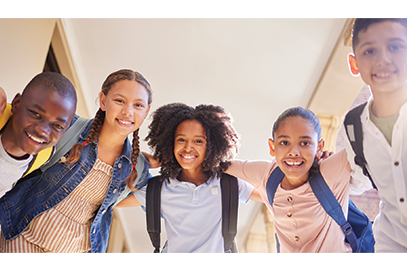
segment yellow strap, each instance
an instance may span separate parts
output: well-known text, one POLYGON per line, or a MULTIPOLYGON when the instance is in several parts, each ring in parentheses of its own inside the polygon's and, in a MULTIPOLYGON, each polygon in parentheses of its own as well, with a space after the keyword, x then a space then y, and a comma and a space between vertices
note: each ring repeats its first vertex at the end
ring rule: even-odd
POLYGON ((2 114, 0 118, 0 129, 2 129, 6 124, 9 119, 12 115, 11 108, 12 108, 11 104, 7 104, 5 109, 2 114))
MULTIPOLYGON (((51 147, 41 151, 33 158, 34 160, 31 164, 31 166, 24 176, 38 168, 42 165, 49 160, 53 152, 53 147, 51 147)), ((12 113, 11 108, 12 108, 11 104, 7 104, 5 109, 2 114, 0 118, 0 129, 2 129, 6 124, 12 115, 12 113)))
POLYGON ((33 171, 37 169, 50 159, 51 156, 53 152, 53 147, 50 147, 39 152, 33 159, 35 159, 31 166, 31 168, 26 172, 24 176, 25 176, 33 171))

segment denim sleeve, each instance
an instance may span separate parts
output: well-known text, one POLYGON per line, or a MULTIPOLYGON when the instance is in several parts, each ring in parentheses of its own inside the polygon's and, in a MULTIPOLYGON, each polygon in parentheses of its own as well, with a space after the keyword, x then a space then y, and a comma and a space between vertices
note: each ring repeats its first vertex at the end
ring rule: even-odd
MULTIPOLYGON (((149 180, 152 176, 149 172, 149 165, 145 157, 140 152, 137 163, 136 168, 138 175, 136 180, 133 185, 134 188, 138 190, 142 188, 148 183, 148 178, 149 180)), ((121 193, 116 201, 114 205, 116 205, 121 201, 129 196, 132 192, 126 185, 124 190, 121 193)))

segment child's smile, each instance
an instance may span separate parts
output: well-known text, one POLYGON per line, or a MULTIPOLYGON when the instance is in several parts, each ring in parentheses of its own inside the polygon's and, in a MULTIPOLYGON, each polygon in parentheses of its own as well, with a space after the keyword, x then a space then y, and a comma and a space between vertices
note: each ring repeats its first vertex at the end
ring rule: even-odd
POLYGON ((274 135, 274 141, 270 139, 270 154, 275 157, 278 165, 285 175, 282 185, 284 189, 293 189, 305 183, 308 179, 310 169, 314 162, 317 152, 323 149, 323 141, 318 141, 318 137, 310 121, 306 120, 301 117, 290 117, 281 122, 277 130, 274 135))
POLYGON ((358 44, 354 48, 355 52, 355 56, 351 56, 350 63, 353 63, 351 70, 354 75, 360 74, 365 83, 371 87, 374 91, 389 92, 406 88, 407 76, 407 32, 404 26, 398 22, 387 21, 380 23, 376 23, 369 26, 366 31, 362 31, 358 34, 359 40, 358 44))
POLYGON ((14 157, 20 157, 29 154, 36 154, 44 149, 55 145, 62 136, 69 125, 69 123, 73 116, 76 108, 75 104, 67 100, 55 90, 39 86, 35 86, 22 95, 16 95, 13 101, 14 124, 5 130, 3 135, 11 139, 4 146, 7 152, 14 157))
POLYGON ((205 158, 206 150, 206 138, 205 131, 201 123, 195 120, 184 120, 178 127, 175 134, 174 149, 174 154, 177 161, 184 170, 193 170, 202 169, 202 165, 205 158))

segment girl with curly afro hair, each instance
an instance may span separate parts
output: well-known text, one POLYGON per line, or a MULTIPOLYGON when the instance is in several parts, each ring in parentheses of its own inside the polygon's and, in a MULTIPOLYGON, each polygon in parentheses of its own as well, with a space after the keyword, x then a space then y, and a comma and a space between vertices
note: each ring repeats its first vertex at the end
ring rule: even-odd
MULTIPOLYGON (((161 179, 163 183, 161 195, 161 213, 165 223, 168 241, 162 252, 213 252, 224 253, 224 247, 221 229, 222 224, 220 178, 238 152, 238 135, 232 125, 232 119, 228 112, 221 107, 212 105, 199 105, 194 108, 182 103, 172 103, 158 108, 152 115, 153 119, 149 127, 149 132, 146 139, 153 152, 152 156, 161 167, 161 179)), ((246 203, 250 199, 261 201, 259 195, 250 184, 238 179, 239 195, 240 201, 246 203)), ((146 187, 144 187, 120 203, 118 207, 145 205, 146 187)))

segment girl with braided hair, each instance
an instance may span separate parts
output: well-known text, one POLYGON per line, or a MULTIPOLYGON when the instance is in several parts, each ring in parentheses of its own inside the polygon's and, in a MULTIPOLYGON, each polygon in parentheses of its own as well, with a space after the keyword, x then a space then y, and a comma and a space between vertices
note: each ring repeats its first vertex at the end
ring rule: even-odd
MULTIPOLYGON (((161 204, 161 213, 165 223, 168 241, 162 252, 213 252, 224 253, 224 243, 221 230, 222 221, 221 204, 220 177, 238 151, 238 136, 232 125, 231 116, 222 107, 211 105, 200 105, 194 108, 182 103, 173 103, 158 108, 153 114, 153 119, 149 127, 149 133, 146 138, 153 152, 153 156, 161 166, 160 172, 162 181, 161 204)), ((116 207, 136 206, 145 205, 146 187, 143 187, 121 202, 116 207)), ((241 201, 246 203, 250 199, 262 200, 251 185, 238 179, 239 197, 241 201)))
POLYGON ((0 215, 2 226, 2 233, 0 237, 0 251, 7 252, 106 252, 113 209, 119 198, 124 198, 146 181, 148 176, 148 164, 143 156, 139 154, 139 140, 138 131, 150 109, 152 98, 151 86, 140 73, 129 70, 119 70, 109 75, 103 84, 100 96, 100 107, 93 120, 88 121, 81 133, 78 141, 67 154, 56 163, 44 171, 36 174, 17 184, 14 188, 0 200, 0 215), (127 136, 133 132, 132 147, 127 136))

